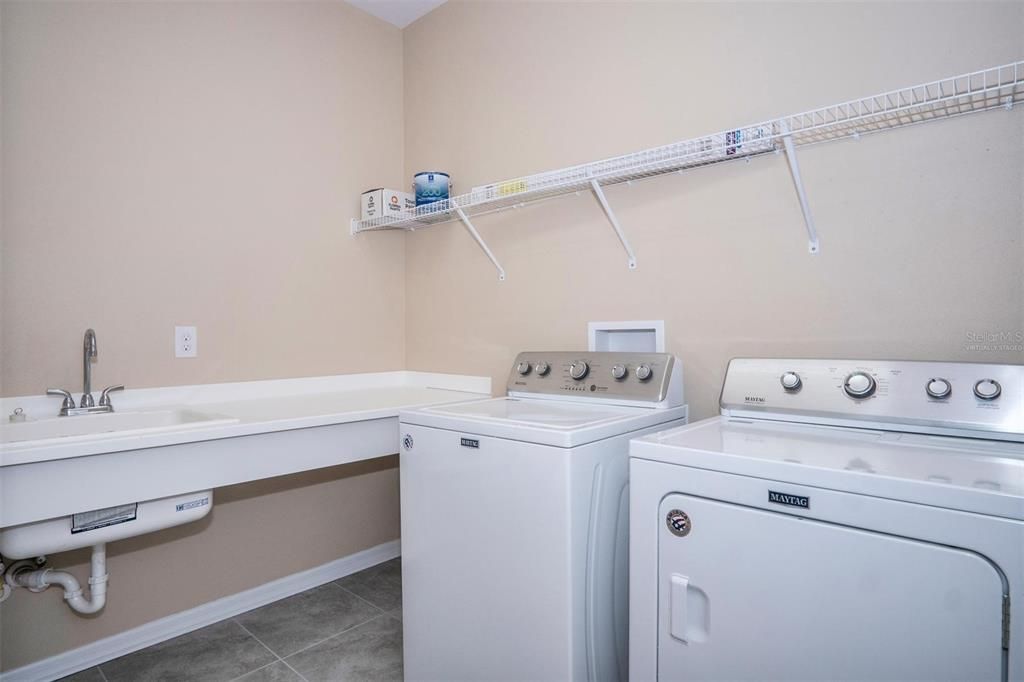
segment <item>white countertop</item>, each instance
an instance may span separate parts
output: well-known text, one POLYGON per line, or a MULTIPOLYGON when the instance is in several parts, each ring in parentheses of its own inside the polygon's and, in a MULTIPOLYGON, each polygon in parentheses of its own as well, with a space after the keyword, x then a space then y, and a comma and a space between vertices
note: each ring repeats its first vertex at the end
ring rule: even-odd
MULTIPOLYGON (((169 409, 190 409, 221 417, 216 421, 184 429, 128 431, 5 443, 0 443, 0 467, 116 452, 395 417, 401 409, 474 399, 490 395, 490 378, 403 371, 321 377, 130 390, 112 394, 112 401, 117 412, 169 409)), ((25 396, 0 399, 0 414, 4 420, 17 408, 21 407, 30 419, 52 419, 60 410, 61 398, 46 396, 25 396)), ((94 416, 86 415, 61 419, 90 419, 94 416)))

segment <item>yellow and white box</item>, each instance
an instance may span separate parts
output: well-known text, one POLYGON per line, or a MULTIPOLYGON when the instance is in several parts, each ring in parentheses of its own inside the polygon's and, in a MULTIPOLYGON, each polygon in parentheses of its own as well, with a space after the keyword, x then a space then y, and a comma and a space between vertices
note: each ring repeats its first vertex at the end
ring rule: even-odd
POLYGON ((376 218, 398 216, 402 215, 404 211, 415 209, 415 199, 413 194, 392 189, 381 188, 365 191, 361 197, 361 219, 366 220, 376 218))

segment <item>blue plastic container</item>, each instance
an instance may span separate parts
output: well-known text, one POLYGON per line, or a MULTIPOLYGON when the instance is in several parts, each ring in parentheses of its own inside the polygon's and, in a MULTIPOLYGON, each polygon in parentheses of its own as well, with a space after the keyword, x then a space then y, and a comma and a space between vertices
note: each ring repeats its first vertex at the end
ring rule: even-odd
POLYGON ((449 199, 451 186, 450 177, 447 173, 434 171, 415 173, 414 178, 415 206, 419 206, 432 203, 437 201, 449 199))

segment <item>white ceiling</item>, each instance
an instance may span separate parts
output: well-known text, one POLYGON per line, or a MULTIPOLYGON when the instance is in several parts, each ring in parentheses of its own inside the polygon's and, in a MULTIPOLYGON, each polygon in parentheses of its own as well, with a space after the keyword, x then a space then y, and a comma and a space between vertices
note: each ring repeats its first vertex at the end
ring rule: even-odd
POLYGON ((400 28, 404 28, 442 4, 447 0, 346 0, 351 4, 371 14, 400 28))

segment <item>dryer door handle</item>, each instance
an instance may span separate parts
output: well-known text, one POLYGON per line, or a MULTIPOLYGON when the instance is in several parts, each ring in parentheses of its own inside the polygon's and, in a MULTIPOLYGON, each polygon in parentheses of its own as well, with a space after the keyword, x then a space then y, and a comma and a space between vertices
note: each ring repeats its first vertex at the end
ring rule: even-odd
POLYGON ((692 584, 689 577, 678 574, 671 574, 669 590, 669 631, 671 636, 687 645, 706 642, 710 635, 710 601, 707 594, 700 588, 692 584))
POLYGON ((688 643, 686 635, 688 618, 687 617, 687 596, 689 581, 687 577, 677 574, 672 574, 670 580, 670 634, 675 638, 683 642, 688 643))

